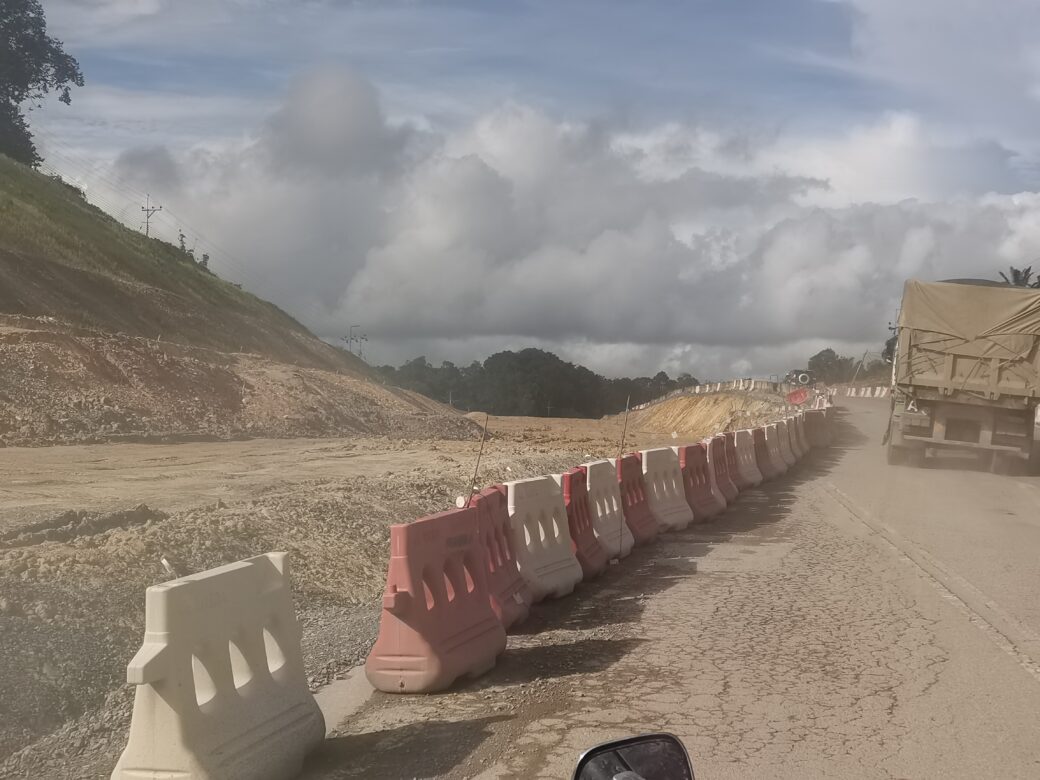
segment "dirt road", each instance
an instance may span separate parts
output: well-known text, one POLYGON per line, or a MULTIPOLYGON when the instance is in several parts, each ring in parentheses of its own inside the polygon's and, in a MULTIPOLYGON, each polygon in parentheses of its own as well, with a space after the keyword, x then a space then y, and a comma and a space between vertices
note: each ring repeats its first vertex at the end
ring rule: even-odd
POLYGON ((538 607, 524 634, 510 637, 510 647, 491 674, 451 693, 420 698, 374 694, 343 721, 308 768, 306 778, 399 777, 561 778, 567 776, 581 750, 601 740, 651 730, 670 730, 685 740, 701 778, 772 777, 972 777, 1033 778, 1040 776, 1040 603, 1035 594, 1040 575, 1040 490, 1037 480, 946 469, 911 470, 886 466, 878 441, 885 414, 884 402, 850 399, 838 422, 837 446, 811 455, 794 474, 746 495, 718 523, 665 537, 567 599, 538 607))

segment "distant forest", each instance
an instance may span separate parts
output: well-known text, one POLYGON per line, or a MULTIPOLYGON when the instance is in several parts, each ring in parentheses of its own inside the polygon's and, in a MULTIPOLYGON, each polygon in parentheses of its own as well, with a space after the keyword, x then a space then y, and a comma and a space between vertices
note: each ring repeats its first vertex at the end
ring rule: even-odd
POLYGON ((672 380, 663 370, 653 377, 607 379, 582 366, 567 362, 550 352, 529 348, 518 352, 506 351, 494 354, 481 363, 476 361, 463 369, 446 360, 438 367, 431 365, 425 357, 418 357, 397 368, 388 365, 377 368, 391 384, 415 391, 464 411, 478 410, 496 415, 553 416, 596 418, 623 411, 628 397, 633 406, 659 397, 676 389, 698 384, 698 380, 687 372, 672 380))

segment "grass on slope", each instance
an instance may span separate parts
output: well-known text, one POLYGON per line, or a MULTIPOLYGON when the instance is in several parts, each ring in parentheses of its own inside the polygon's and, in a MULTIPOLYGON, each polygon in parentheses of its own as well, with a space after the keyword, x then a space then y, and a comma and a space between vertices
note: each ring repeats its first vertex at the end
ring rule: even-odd
POLYGON ((73 188, 0 155, 0 312, 32 316, 46 315, 77 325, 229 351, 249 351, 285 361, 325 368, 346 369, 367 375, 367 367, 353 357, 320 341, 280 309, 203 270, 178 248, 128 229, 88 202, 73 188))

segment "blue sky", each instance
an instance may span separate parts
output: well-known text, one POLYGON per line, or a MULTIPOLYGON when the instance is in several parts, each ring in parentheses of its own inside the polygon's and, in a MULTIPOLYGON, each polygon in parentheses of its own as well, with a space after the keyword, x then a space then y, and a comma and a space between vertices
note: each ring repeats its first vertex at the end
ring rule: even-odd
POLYGON ((1040 255, 1036 126, 1040 116, 1040 4, 1023 0, 786 0, 502 2, 215 0, 51 0, 45 3, 51 30, 81 62, 87 81, 68 108, 50 102, 31 118, 50 165, 85 188, 94 201, 134 225, 142 192, 154 193, 167 208, 157 230, 172 238, 180 228, 212 252, 217 270, 282 305, 327 339, 363 316, 374 350, 391 363, 420 354, 464 362, 496 349, 538 344, 608 373, 666 370, 716 376, 783 371, 827 344, 852 352, 878 346, 906 276, 974 275, 1040 255), (550 290, 562 276, 583 291, 577 298, 550 290))
POLYGON ((897 96, 857 74, 828 64, 850 58, 855 9, 846 4, 816 0, 719 0, 695 2, 394 2, 177 2, 65 0, 51 3, 51 27, 79 57, 91 84, 154 92, 267 96, 280 90, 294 73, 314 65, 335 62, 357 67, 383 86, 391 100, 398 94, 402 113, 424 108, 445 121, 459 121, 461 111, 486 109, 508 97, 591 116, 621 116, 633 122, 712 117, 724 121, 817 124, 832 116, 855 116, 885 108, 901 108, 897 96))

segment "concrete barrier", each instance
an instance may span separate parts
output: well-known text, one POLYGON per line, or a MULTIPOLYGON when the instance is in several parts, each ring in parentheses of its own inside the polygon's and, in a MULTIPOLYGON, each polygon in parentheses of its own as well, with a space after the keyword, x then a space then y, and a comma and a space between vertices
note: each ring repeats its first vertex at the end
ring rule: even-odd
POLYGON ((305 755, 324 740, 325 722, 307 686, 300 646, 301 633, 293 611, 286 553, 269 553, 147 588, 144 644, 127 667, 127 681, 136 688, 128 743, 112 774, 113 780, 141 780, 145 778, 253 778, 267 780, 293 777, 300 771, 305 755))
POLYGON ((758 468, 754 445, 753 431, 745 429, 734 432, 734 443, 736 448, 737 462, 737 469, 743 482, 748 488, 757 486, 762 483, 764 476, 758 468))
POLYGON ((507 489, 511 536, 517 555, 519 571, 536 602, 548 597, 561 597, 570 594, 583 577, 582 569, 574 554, 562 492, 550 476, 546 476, 504 483, 507 489))
POLYGON ((598 540, 611 558, 622 558, 630 554, 635 541, 624 518, 616 466, 608 460, 598 460, 581 465, 586 473, 588 494, 594 529, 598 540))
POLYGON ((686 499, 678 455, 671 448, 659 448, 641 451, 640 455, 650 508, 663 530, 680 530, 686 528, 694 520, 694 514, 686 499))

